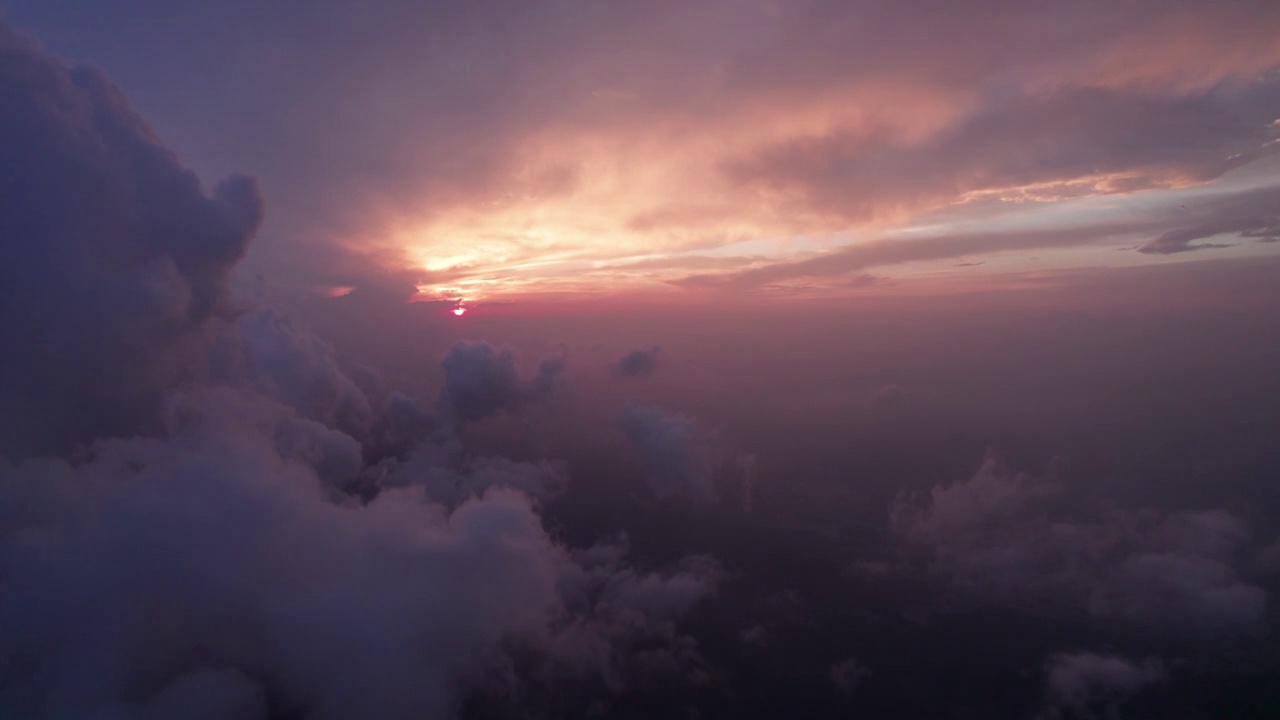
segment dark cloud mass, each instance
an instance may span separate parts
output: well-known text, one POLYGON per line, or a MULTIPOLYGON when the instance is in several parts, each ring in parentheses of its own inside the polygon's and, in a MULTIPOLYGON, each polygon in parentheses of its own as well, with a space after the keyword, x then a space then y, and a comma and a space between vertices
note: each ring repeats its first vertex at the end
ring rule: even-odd
POLYGON ((535 506, 564 490, 563 470, 551 463, 461 457, 457 437, 462 424, 545 398, 563 367, 563 356, 546 359, 530 381, 517 376, 513 355, 483 343, 457 344, 444 359, 445 384, 436 413, 394 392, 379 415, 364 390, 341 369, 330 346, 273 308, 240 308, 231 299, 227 276, 244 253, 262 212, 252 180, 233 177, 208 197, 97 71, 60 65, 31 42, 0 26, 0 165, 6 170, 0 192, 0 314, 10 338, 0 353, 0 391, 5 410, 0 431, 0 636, 0 716, 30 718, 419 718, 452 716, 466 688, 499 687, 513 692, 534 678, 603 677, 618 692, 658 662, 679 678, 700 661, 696 645, 671 624, 719 582, 714 561, 692 559, 662 575, 628 566, 621 546, 604 562, 585 562, 549 534, 535 506), (534 652, 536 669, 504 683, 520 657, 517 646, 534 652), (402 449, 369 466, 365 455, 393 445, 402 449))
POLYGON ((0 350, 0 366, 8 379, 0 389, 0 403, 7 408, 0 422, 0 450, 17 455, 64 450, 104 434, 124 434, 147 428, 167 390, 199 378, 212 325, 234 316, 227 276, 245 252, 263 210, 253 180, 237 176, 224 181, 207 196, 195 175, 181 167, 100 71, 82 66, 68 68, 44 55, 33 42, 0 25, 0 101, 6 109, 0 121, 0 319, 10 340, 0 350))

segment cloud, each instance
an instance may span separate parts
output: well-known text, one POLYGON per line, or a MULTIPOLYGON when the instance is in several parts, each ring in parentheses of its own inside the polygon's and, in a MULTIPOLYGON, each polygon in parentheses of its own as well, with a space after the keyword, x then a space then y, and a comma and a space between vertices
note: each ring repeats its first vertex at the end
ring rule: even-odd
POLYGON ((498 350, 488 343, 463 341, 453 345, 442 362, 445 372, 445 383, 440 395, 439 404, 444 410, 463 422, 479 420, 549 393, 564 367, 565 359, 560 355, 543 360, 536 375, 527 381, 520 378, 516 365, 516 356, 511 350, 498 350))
POLYGON ((1064 707, 1082 713, 1100 704, 1112 706, 1163 680, 1166 676, 1159 658, 1148 658, 1139 664, 1117 656, 1081 652, 1056 654, 1046 662, 1047 692, 1051 710, 1050 717, 1058 717, 1064 707))
MULTIPOLYGON (((457 343, 444 360, 445 381, 436 410, 425 408, 402 393, 388 393, 381 415, 324 342, 275 309, 239 307, 227 283, 263 214, 253 181, 237 176, 206 197, 194 176, 182 168, 99 72, 61 65, 0 25, 0 101, 13 110, 0 119, 0 260, 0 316, 13 340, 0 348, 0 483, 6 495, 0 513, 0 715, 18 717, 98 717, 124 720, 181 717, 450 718, 460 698, 523 662, 517 647, 563 676, 606 678, 612 688, 674 679, 662 667, 690 675, 701 660, 696 646, 673 623, 720 582, 715 561, 695 556, 653 573, 632 567, 616 552, 609 563, 587 563, 547 532, 539 509, 566 486, 564 466, 545 460, 527 462, 461 453, 457 426, 548 395, 564 367, 564 357, 547 358, 531 379, 518 376, 513 354, 482 343, 457 343)), ((548 673, 530 672, 520 683, 540 683, 548 673)))
POLYGON ((1250 90, 1257 95, 1242 101, 1234 91, 1175 97, 1161 97, 1100 88, 1076 88, 1041 94, 987 99, 979 111, 921 143, 903 143, 876 127, 841 129, 823 137, 791 140, 729 165, 729 173, 739 181, 846 220, 876 219, 876 215, 938 207, 970 193, 1011 191, 1035 185, 1040 193, 1066 196, 1119 192, 1208 180, 1273 151, 1266 146, 1272 135, 1268 122, 1279 111, 1273 88, 1250 90))
POLYGON ((943 260, 1010 251, 1085 246, 1111 242, 1128 242, 1145 237, 1156 237, 1138 245, 1140 252, 1164 254, 1226 246, 1219 244, 1191 244, 1196 240, 1229 233, 1265 240, 1278 229, 1274 207, 1280 199, 1280 188, 1271 186, 1241 191, 1227 191, 1190 198, 1176 206, 1168 202, 1144 212, 1126 214, 1081 225, 1027 230, 962 231, 911 238, 880 239, 851 244, 803 259, 775 262, 729 273, 692 275, 672 282, 689 289, 736 290, 755 289, 799 278, 822 279, 843 277, 869 269, 914 262, 943 260))
POLYGON ((718 275, 694 275, 675 282, 687 288, 751 288, 795 278, 816 278, 837 277, 868 269, 917 261, 938 260, 1012 250, 1083 245, 1126 236, 1148 225, 1130 221, 1098 226, 1018 232, 986 232, 946 235, 897 240, 878 240, 852 245, 827 253, 800 260, 775 263, 737 272, 718 275))
POLYGON ((265 307, 240 316, 232 342, 238 341, 237 356, 231 360, 238 368, 230 371, 233 379, 239 374, 238 383, 251 385, 260 392, 296 409, 303 416, 334 427, 361 438, 371 432, 375 417, 367 395, 338 365, 331 346, 309 331, 296 327, 290 318, 276 308, 265 307))
MULTIPOLYGON (((455 270, 495 294, 504 288, 666 280, 726 261, 703 252, 732 242, 862 231, 868 218, 892 224, 981 192, 1040 199, 1198 182, 1256 157, 1275 106, 1271 73, 1280 61, 1273 42, 1280 16, 1265 3, 1084 2, 1067 18, 1053 2, 977 2, 967 14, 933 1, 904 6, 881 0, 716 4, 693 11, 676 2, 651 3, 643 14, 626 6, 523 8, 506 2, 449 9, 387 1, 357 13, 330 1, 300 38, 287 23, 233 6, 202 8, 172 21, 198 45, 159 64, 138 62, 162 51, 156 35, 122 21, 101 34, 76 33, 73 45, 135 70, 129 81, 152 95, 199 74, 210 90, 165 108, 167 126, 180 128, 205 167, 254 166, 274 200, 269 252, 250 259, 276 283, 363 286, 412 266, 411 278, 450 288, 455 270), (585 264, 646 262, 673 248, 692 256, 682 272, 604 270, 584 284, 585 264), (217 51, 234 45, 250 48, 230 60, 217 51), (963 43, 936 42, 947 35, 972 39, 963 43), (551 255, 566 262, 529 267, 551 255)), ((27 10, 57 30, 56 10, 27 10)))
POLYGON ((76 466, 55 459, 0 466, 9 499, 0 518, 0 542, 5 554, 0 612, 7 639, 0 658, 14 681, 0 688, 0 707, 22 716, 87 716, 100 711, 147 718, 155 707, 175 707, 208 695, 251 716, 269 706, 289 706, 311 718, 380 717, 442 717, 458 693, 503 662, 506 641, 538 649, 538 656, 576 672, 606 673, 622 688, 669 643, 675 658, 697 656, 670 623, 714 588, 719 574, 711 560, 691 559, 667 574, 642 573, 622 563, 620 552, 603 564, 582 564, 547 534, 525 490, 538 494, 555 476, 553 468, 496 459, 475 461, 449 475, 461 484, 435 484, 429 469, 409 464, 365 503, 333 492, 321 475, 331 464, 321 446, 331 432, 263 398, 238 401, 225 390, 176 414, 164 438, 99 441, 90 461, 76 466), (630 643, 642 643, 649 655, 631 655, 630 643), (297 432, 314 432, 315 441, 299 440, 297 432))
POLYGON ((1126 511, 1110 509, 1073 518, 1065 489, 1053 481, 1009 472, 990 453, 977 473, 967 482, 934 487, 926 499, 901 496, 890 511, 894 526, 909 543, 928 552, 928 566, 948 579, 958 600, 964 603, 993 603, 1036 613, 1088 612, 1094 616, 1143 626, 1211 633, 1253 632, 1266 624, 1267 592, 1242 580, 1234 567, 1235 557, 1249 536, 1245 522, 1223 510, 1169 513, 1152 510, 1126 511))
POLYGON ((658 496, 678 495, 705 500, 714 496, 712 459, 697 438, 694 421, 686 416, 668 414, 657 408, 626 406, 617 422, 619 427, 639 453, 647 471, 646 479, 658 496))
POLYGON ((195 175, 181 166, 107 79, 93 68, 64 66, 0 22, 0 101, 8 109, 0 122, 0 237, 0 286, 0 321, 9 339, 0 350, 0 375, 23 380, 0 383, 0 452, 16 456, 65 451, 105 433, 124 434, 156 427, 156 414, 167 391, 201 377, 211 324, 234 315, 227 279, 256 230, 264 211, 253 179, 231 176, 207 195, 195 175))
POLYGON ((1150 254, 1172 254, 1207 249, 1231 247, 1227 244, 1195 242, 1223 235, 1234 235, 1268 241, 1280 234, 1280 188, 1266 188, 1232 196, 1219 197, 1185 212, 1182 225, 1167 231, 1140 246, 1139 252, 1150 254))
POLYGON ((448 514, 405 493, 384 492, 363 508, 333 504, 309 471, 282 458, 250 428, 237 435, 222 427, 181 434, 170 443, 102 445, 98 462, 83 466, 25 466, 8 471, 5 485, 19 489, 17 507, 55 515, 59 523, 18 517, 22 535, 9 538, 2 623, 8 629, 5 658, 9 668, 20 656, 36 657, 45 671, 8 687, 0 703, 22 716, 82 716, 158 692, 182 678, 186 668, 238 667, 257 679, 273 700, 305 708, 310 718, 337 718, 369 713, 384 717, 441 716, 449 701, 449 689, 457 674, 481 670, 504 633, 541 633, 557 606, 556 577, 566 556, 547 538, 526 500, 514 491, 494 492, 448 514), (32 506, 22 491, 47 482, 57 488, 36 491, 47 503, 32 506), (67 632, 75 642, 57 642, 67 632))
POLYGON ((661 347, 656 344, 648 348, 636 348, 618 359, 615 365, 617 373, 624 377, 648 377, 656 370, 661 347))

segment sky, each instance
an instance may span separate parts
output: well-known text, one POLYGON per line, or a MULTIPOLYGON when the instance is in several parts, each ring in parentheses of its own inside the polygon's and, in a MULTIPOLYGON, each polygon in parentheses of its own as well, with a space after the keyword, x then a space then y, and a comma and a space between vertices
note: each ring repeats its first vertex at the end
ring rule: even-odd
POLYGON ((242 275, 285 293, 341 293, 358 286, 414 284, 424 298, 483 300, 596 295, 699 302, 763 295, 845 295, 867 277, 915 283, 930 292, 1019 272, 1266 256, 1275 252, 1276 140, 1280 139, 1276 35, 1280 11, 1268 2, 868 2, 549 3, 343 2, 211 3, 159 0, 8 0, 3 9, 13 24, 38 36, 53 53, 104 68, 164 139, 208 183, 234 171, 258 177, 269 211, 242 275))
POLYGON ((435 720, 843 718, 1198 719, 1275 717, 1280 699, 1280 4, 1258 0, 672 2, 0 0, 0 717, 36 720, 435 720))

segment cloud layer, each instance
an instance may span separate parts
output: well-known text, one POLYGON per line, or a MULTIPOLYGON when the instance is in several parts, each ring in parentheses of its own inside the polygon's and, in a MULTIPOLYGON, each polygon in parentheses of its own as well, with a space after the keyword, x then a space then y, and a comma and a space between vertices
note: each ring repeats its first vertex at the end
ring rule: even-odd
POLYGON ((274 211, 251 265, 281 285, 319 289, 417 281, 430 294, 450 299, 582 290, 662 290, 671 281, 711 269, 790 262, 835 246, 856 246, 896 228, 929 232, 936 212, 962 210, 995 225, 1015 207, 1040 219, 1038 230, 1061 230, 1060 204, 1075 199, 1106 196, 1142 215, 1146 205, 1133 194, 1169 191, 1176 207, 1190 190, 1275 155, 1279 11, 1268 1, 1075 3, 1068 14, 1057 3, 980 0, 960 11, 937 0, 763 3, 728 0, 691 8, 685 3, 570 2, 534 9, 503 1, 470 5, 379 0, 356 12, 333 0, 276 15, 232 5, 169 11, 157 0, 107 0, 101 16, 123 19, 100 34, 65 29, 98 21, 90 12, 18 1, 15 14, 128 75, 206 170, 244 165, 264 177, 274 211), (173 44, 126 19, 145 9, 167 19, 173 44), (191 92, 187 77, 201 77, 204 93, 191 92), (305 34, 285 18, 305 15, 305 34))
POLYGON ((0 234, 7 238, 0 251, 0 315, 12 339, 0 353, 0 485, 6 498, 0 513, 0 714, 17 717, 396 718, 451 717, 467 693, 509 677, 518 685, 592 676, 617 693, 636 682, 687 682, 700 661, 696 642, 676 631, 674 620, 715 589, 720 574, 714 561, 692 557, 656 575, 630 566, 617 542, 602 561, 578 554, 547 532, 537 506, 564 490, 564 471, 554 463, 462 456, 457 437, 466 424, 546 398, 565 361, 548 358, 529 381, 518 376, 513 354, 482 343, 457 343, 443 359, 445 383, 434 409, 394 392, 376 409, 374 379, 359 384, 341 368, 330 346, 274 308, 239 307, 227 282, 263 214, 253 181, 235 176, 208 197, 99 72, 62 65, 0 25, 0 98, 16 110, 0 118, 0 234), (526 656, 538 666, 512 676, 526 656))

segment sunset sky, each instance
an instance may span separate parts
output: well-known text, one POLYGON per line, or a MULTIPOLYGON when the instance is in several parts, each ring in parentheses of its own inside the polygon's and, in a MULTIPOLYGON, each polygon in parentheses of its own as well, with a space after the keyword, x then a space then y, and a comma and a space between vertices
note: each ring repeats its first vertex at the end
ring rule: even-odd
POLYGON ((1280 0, 0 0, 0 717, 4 720, 952 720, 1220 720, 1280 716, 1280 0))
POLYGON ((7 0, 6 14, 57 53, 104 68, 179 156, 210 182, 235 170, 257 176, 269 211, 244 274, 260 273, 280 292, 337 294, 361 285, 413 282, 425 299, 516 300, 533 296, 649 296, 676 302, 731 302, 742 296, 822 296, 998 287, 1024 275, 1075 269, 1273 255, 1280 187, 1280 5, 1239 0, 884 2, 845 0, 613 3, 575 1, 440 3, 392 0, 357 4, 322 0, 305 4, 174 0, 7 0))

